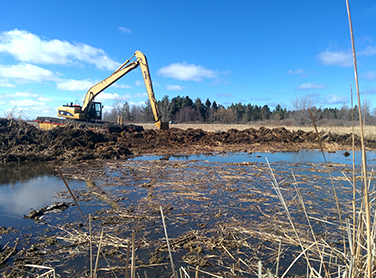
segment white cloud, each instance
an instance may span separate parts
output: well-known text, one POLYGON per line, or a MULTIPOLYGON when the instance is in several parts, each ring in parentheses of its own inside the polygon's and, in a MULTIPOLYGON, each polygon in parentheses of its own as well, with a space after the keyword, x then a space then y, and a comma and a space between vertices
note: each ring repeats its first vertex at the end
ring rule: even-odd
POLYGON ((137 93, 131 96, 131 97, 135 97, 144 98, 148 97, 147 93, 145 92, 141 93, 137 93))
POLYGON ((302 74, 306 72, 304 70, 300 68, 301 69, 291 70, 292 69, 288 70, 287 74, 302 74))
POLYGON ((145 105, 145 101, 140 101, 136 102, 132 101, 129 101, 129 105, 132 106, 144 106, 145 105))
MULTIPOLYGON (((318 59, 325 65, 337 66, 344 67, 349 67, 353 66, 353 54, 351 50, 341 51, 335 51, 325 50, 318 55, 318 59)), ((376 46, 367 46, 364 50, 358 51, 357 52, 357 56, 369 56, 376 55, 376 46)))
POLYGON ((307 82, 309 83, 305 83, 296 87, 296 89, 302 91, 319 90, 325 89, 328 86, 324 84, 319 84, 313 83, 307 82))
POLYGON ((34 97, 34 98, 39 96, 40 95, 28 92, 17 92, 12 95, 12 96, 17 97, 34 97))
POLYGON ((17 92, 13 93, 5 93, 0 95, 1 100, 2 99, 13 100, 13 104, 17 104, 17 103, 19 100, 19 98, 29 98, 34 100, 38 100, 40 102, 53 102, 55 101, 50 98, 46 97, 39 94, 28 92, 17 92))
POLYGON ((167 90, 174 91, 178 91, 183 90, 183 87, 178 85, 167 85, 167 90))
POLYGON ((0 87, 14 88, 17 87, 13 84, 8 82, 10 81, 7 79, 0 79, 0 87))
MULTIPOLYGON (((93 86, 95 85, 100 81, 96 80, 95 81, 90 79, 80 80, 69 79, 63 80, 63 79, 58 82, 57 83, 57 87, 59 90, 66 91, 87 91, 93 86)), ((116 88, 127 89, 132 88, 128 85, 124 85, 115 83, 110 86, 116 88)))
POLYGON ((4 78, 15 79, 20 82, 23 83, 35 82, 40 83, 46 81, 57 81, 58 77, 51 71, 31 64, 24 63, 16 65, 0 65, 0 78, 4 78))
POLYGON ((141 93, 132 94, 128 93, 124 95, 123 96, 124 99, 127 100, 125 99, 138 98, 144 98, 142 99, 148 98, 148 94, 145 92, 141 93))
POLYGON ((353 65, 353 63, 352 52, 348 51, 331 51, 327 50, 322 52, 318 55, 318 59, 325 65, 337 66, 344 67, 349 67, 353 65))
POLYGON ((15 57, 19 61, 28 63, 68 65, 80 62, 94 64, 97 68, 102 69, 113 70, 117 68, 120 64, 114 61, 101 49, 95 48, 89 45, 81 43, 72 43, 55 39, 51 40, 43 39, 36 35, 26 31, 16 29, 9 31, 0 33, 0 52, 7 53, 15 57))
POLYGON ((110 86, 112 87, 124 89, 129 89, 132 87, 128 85, 126 85, 115 83, 110 86))
POLYGON ((81 80, 68 79, 70 80, 62 80, 57 83, 57 87, 59 90, 66 91, 88 91, 93 85, 98 83, 89 79, 81 80))
POLYGON ((96 96, 95 100, 101 102, 109 100, 113 100, 121 98, 120 97, 120 95, 119 95, 115 93, 116 94, 102 92, 101 94, 100 92, 100 94, 96 96))
POLYGON ((38 96, 38 101, 43 102, 53 102, 55 101, 50 98, 44 97, 45 96, 40 96, 39 98, 38 96))
POLYGON ((35 106, 35 107, 39 106, 43 106, 46 104, 43 102, 35 101, 31 99, 24 99, 22 100, 11 100, 10 103, 12 106, 16 106, 20 107, 25 106, 35 106))
POLYGON ((135 82, 135 86, 140 86, 144 84, 145 83, 139 80, 136 80, 135 82))
POLYGON ((213 70, 207 69, 200 65, 190 64, 184 63, 175 63, 168 66, 162 68, 158 70, 157 74, 158 74, 164 77, 170 77, 178 80, 193 81, 199 82, 203 80, 203 78, 217 78, 218 73, 213 70))
POLYGON ((349 97, 336 95, 337 94, 330 94, 325 97, 325 103, 328 104, 340 104, 345 103, 349 101, 349 97))
POLYGON ((119 30, 124 33, 128 33, 132 34, 132 31, 128 28, 122 27, 118 27, 118 31, 119 30))

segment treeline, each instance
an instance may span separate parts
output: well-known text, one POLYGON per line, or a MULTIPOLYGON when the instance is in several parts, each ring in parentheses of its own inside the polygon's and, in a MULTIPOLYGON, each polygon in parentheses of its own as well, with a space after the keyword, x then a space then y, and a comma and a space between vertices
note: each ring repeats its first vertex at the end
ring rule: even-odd
MULTIPOLYGON (((170 100, 168 96, 164 96, 162 100, 158 101, 158 106, 163 121, 172 121, 180 123, 209 123, 240 124, 263 121, 282 122, 287 125, 301 125, 312 124, 311 116, 308 109, 310 109, 316 121, 333 121, 350 122, 353 116, 356 121, 358 118, 358 109, 356 105, 354 111, 345 105, 341 109, 335 108, 319 108, 307 102, 307 98, 298 99, 293 101, 293 109, 290 111, 278 104, 275 108, 271 108, 267 105, 261 106, 249 104, 233 103, 227 108, 208 98, 203 102, 199 97, 194 101, 187 96, 183 97, 177 96, 170 100)), ((118 100, 111 110, 104 113, 104 119, 110 121, 116 121, 119 115, 122 117, 123 122, 153 122, 154 118, 149 100, 142 106, 131 105, 127 102, 122 103, 118 100)), ((369 121, 373 121, 373 117, 369 113, 368 108, 363 111, 368 114, 366 118, 369 121)))

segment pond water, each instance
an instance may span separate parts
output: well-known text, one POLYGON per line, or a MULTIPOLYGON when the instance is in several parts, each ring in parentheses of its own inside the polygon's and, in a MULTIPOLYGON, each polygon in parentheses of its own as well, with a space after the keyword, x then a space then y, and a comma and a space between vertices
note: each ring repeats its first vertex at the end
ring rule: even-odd
MULTIPOLYGON (((210 155, 199 154, 191 155, 181 155, 167 156, 149 155, 132 158, 130 160, 172 160, 184 161, 195 160, 200 160, 212 162, 225 162, 229 163, 250 162, 265 162, 265 157, 271 162, 280 162, 284 161, 294 163, 324 163, 325 161, 322 152, 315 150, 302 150, 298 152, 285 152, 263 153, 230 153, 210 155)), ((325 153, 325 160, 328 162, 352 165, 352 155, 346 157, 343 150, 337 152, 329 153, 325 153)), ((368 166, 376 166, 376 151, 367 152, 367 162, 368 166)), ((355 151, 355 162, 357 166, 361 163, 361 151, 355 151)))
MULTIPOLYGON (((33 209, 38 209, 48 205, 63 200, 56 196, 56 192, 67 190, 61 178, 56 174, 54 163, 29 163, 27 164, 0 166, 0 226, 16 226, 25 221, 31 222, 28 220, 22 220, 23 216, 27 214, 33 209)), ((226 163, 254 162, 265 163, 267 158, 270 163, 282 163, 283 168, 283 162, 290 163, 324 163, 324 159, 321 151, 311 150, 303 150, 298 152, 262 153, 244 153, 205 155, 201 154, 195 155, 185 155, 165 156, 149 155, 130 158, 129 161, 146 161, 155 160, 188 161, 226 163)), ((325 153, 326 160, 331 163, 352 165, 352 156, 345 157, 342 150, 334 153, 325 153)), ((367 152, 367 163, 370 168, 376 165, 376 152, 367 152)), ((86 187, 85 182, 73 179, 68 182, 72 190, 81 187, 86 187)), ((361 152, 356 152, 355 157, 356 165, 361 164, 361 152)))

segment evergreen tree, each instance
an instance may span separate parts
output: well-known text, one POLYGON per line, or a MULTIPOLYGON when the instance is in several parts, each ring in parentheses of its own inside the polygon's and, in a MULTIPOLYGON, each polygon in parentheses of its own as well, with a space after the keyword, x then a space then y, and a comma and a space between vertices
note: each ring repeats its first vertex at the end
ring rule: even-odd
POLYGON ((181 108, 183 108, 188 107, 193 108, 193 101, 187 96, 183 99, 181 108))
POLYGON ((261 114, 261 119, 264 120, 265 120, 269 119, 271 114, 270 109, 268 106, 269 105, 265 105, 262 107, 261 114))
POLYGON ((158 107, 161 114, 162 120, 165 121, 169 121, 171 118, 172 117, 171 112, 172 105, 170 101, 168 96, 166 94, 162 99, 162 101, 158 101, 158 107))
POLYGON ((196 113, 200 115, 200 118, 204 119, 205 121, 206 117, 206 110, 204 104, 202 103, 200 98, 197 98, 195 101, 194 106, 196 110, 196 113))
POLYGON ((217 112, 218 106, 216 102, 217 101, 213 101, 212 107, 213 111, 213 112, 217 112))
POLYGON ((142 107, 143 121, 144 122, 150 122, 154 120, 154 118, 152 110, 150 100, 146 101, 144 106, 142 107))

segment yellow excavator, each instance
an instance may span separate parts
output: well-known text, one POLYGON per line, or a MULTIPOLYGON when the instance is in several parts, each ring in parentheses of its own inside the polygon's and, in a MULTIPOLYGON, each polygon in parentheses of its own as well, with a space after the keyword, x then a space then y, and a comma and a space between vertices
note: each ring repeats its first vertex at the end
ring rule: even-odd
MULTIPOLYGON (((144 54, 137 50, 132 57, 125 62, 108 77, 90 88, 87 93, 82 106, 78 105, 72 103, 58 107, 58 111, 57 115, 73 121, 78 121, 85 124, 86 123, 99 125, 106 123, 101 121, 102 117, 102 111, 103 105, 99 102, 95 102, 94 98, 103 91, 125 75, 140 66, 151 106, 156 126, 160 129, 169 129, 169 122, 162 122, 161 117, 153 89, 147 60, 144 54), (133 58, 137 58, 136 59, 132 61, 133 58)), ((44 117, 38 117, 35 121, 39 123, 39 126, 43 129, 49 129, 55 125, 64 125, 65 121, 54 118, 44 117)), ((121 130, 113 126, 112 126, 112 130, 121 130)))

